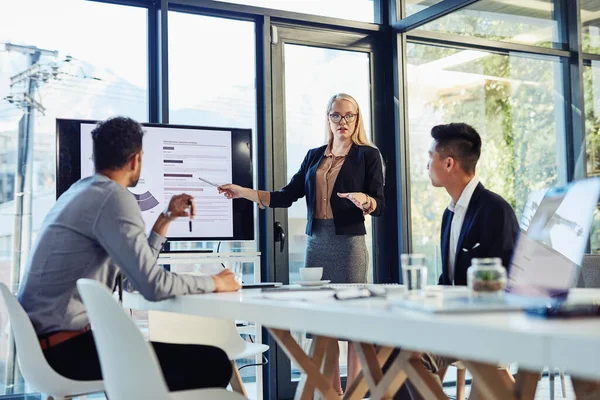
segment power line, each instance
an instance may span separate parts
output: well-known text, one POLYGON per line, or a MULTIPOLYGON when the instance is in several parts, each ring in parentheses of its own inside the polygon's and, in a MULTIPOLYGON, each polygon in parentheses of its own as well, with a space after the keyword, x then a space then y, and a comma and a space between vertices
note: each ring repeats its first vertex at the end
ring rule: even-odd
POLYGON ((6 51, 12 51, 36 57, 35 61, 25 70, 10 77, 10 86, 13 90, 18 86, 23 85, 28 88, 27 91, 12 93, 6 96, 5 100, 23 110, 34 109, 45 115, 45 108, 41 101, 36 101, 34 97, 42 98, 39 92, 40 86, 45 83, 51 83, 60 80, 63 74, 83 79, 98 81, 103 79, 93 76, 87 75, 79 64, 79 71, 81 75, 73 74, 60 70, 72 62, 73 58, 67 55, 61 62, 52 61, 54 62, 41 63, 40 58, 42 55, 57 58, 60 53, 56 50, 51 50, 41 49, 34 46, 15 45, 10 43, 5 43, 4 47, 6 51))

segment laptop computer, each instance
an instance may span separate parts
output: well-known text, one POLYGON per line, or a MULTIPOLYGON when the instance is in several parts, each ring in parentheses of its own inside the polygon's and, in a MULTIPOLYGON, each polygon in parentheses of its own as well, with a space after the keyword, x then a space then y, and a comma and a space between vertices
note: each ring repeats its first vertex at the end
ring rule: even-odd
POLYGON ((520 310, 535 307, 543 307, 564 302, 568 295, 569 290, 576 282, 581 262, 588 243, 588 238, 593 218, 593 212, 598 203, 600 194, 600 178, 590 178, 540 192, 534 192, 529 197, 521 224, 522 231, 519 236, 509 270, 507 286, 503 296, 491 297, 471 297, 467 288, 457 291, 425 291, 425 295, 406 297, 392 300, 393 305, 430 312, 445 313, 520 310))

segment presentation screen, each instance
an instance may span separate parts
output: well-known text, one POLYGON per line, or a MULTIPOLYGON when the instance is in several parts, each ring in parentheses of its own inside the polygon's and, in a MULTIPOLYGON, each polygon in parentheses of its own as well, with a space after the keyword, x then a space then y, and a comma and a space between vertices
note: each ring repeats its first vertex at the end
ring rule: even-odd
MULTIPOLYGON (((154 124, 142 124, 145 132, 143 143, 142 170, 138 184, 128 189, 138 202, 148 232, 173 195, 187 193, 194 197, 196 212, 190 231, 189 218, 179 218, 171 223, 168 230, 168 239, 180 241, 254 240, 254 216, 253 203, 242 199, 232 201, 219 194, 214 184, 234 183, 246 187, 253 187, 251 129, 242 129, 154 124)), ((93 175, 94 169, 92 156, 93 148, 91 133, 98 121, 57 119, 57 198, 79 179, 93 175)))

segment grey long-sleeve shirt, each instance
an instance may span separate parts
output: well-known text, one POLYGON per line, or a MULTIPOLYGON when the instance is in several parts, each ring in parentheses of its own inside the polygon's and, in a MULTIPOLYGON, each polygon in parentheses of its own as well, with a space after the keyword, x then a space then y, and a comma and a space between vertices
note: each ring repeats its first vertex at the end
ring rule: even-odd
POLYGON ((157 264, 157 257, 166 239, 154 232, 146 238, 144 223, 137 202, 127 189, 103 175, 97 174, 78 181, 60 197, 45 219, 33 247, 18 295, 18 299, 31 319, 38 335, 54 331, 83 329, 88 322, 86 311, 76 287, 76 281, 81 278, 90 278, 104 283, 113 290, 119 269, 135 289, 140 291, 146 299, 156 301, 176 295, 214 291, 214 283, 211 277, 180 275, 166 271, 157 264))

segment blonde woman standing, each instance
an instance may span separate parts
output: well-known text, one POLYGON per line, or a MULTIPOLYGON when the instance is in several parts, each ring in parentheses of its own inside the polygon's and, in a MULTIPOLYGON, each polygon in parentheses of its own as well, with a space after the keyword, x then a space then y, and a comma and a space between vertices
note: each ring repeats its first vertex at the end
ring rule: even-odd
MULTIPOLYGON (((230 184, 220 186, 218 191, 230 199, 243 198, 259 203, 259 207, 286 208, 302 197, 306 197, 307 209, 307 241, 305 266, 323 266, 323 279, 328 279, 335 283, 367 283, 368 256, 365 238, 366 231, 364 221, 364 215, 380 216, 385 209, 384 194, 384 178, 382 160, 379 150, 368 141, 359 105, 353 97, 342 92, 333 96, 328 102, 326 113, 328 140, 325 145, 309 150, 299 170, 285 187, 278 191, 271 192, 261 191, 230 184)), ((358 361, 352 346, 348 348, 348 387, 359 372, 358 361)), ((334 388, 342 395, 338 366, 337 374, 334 374, 334 388)))

